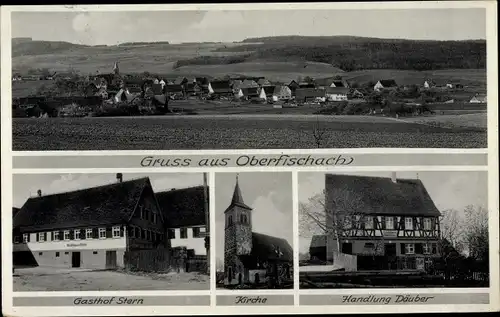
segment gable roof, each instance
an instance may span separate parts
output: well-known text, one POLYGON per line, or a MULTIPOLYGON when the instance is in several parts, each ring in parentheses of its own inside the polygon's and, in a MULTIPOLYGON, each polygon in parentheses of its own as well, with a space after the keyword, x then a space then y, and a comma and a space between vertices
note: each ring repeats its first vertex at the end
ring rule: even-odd
POLYGON ((326 93, 329 94, 347 94, 351 91, 350 90, 349 88, 341 87, 326 87, 326 93))
POLYGON ((152 186, 148 177, 120 182, 84 189, 62 193, 29 198, 13 220, 13 225, 23 231, 31 231, 60 229, 72 227, 92 226, 123 223, 128 221, 135 209, 143 190, 152 186))
POLYGON ((216 93, 228 93, 232 92, 231 85, 230 87, 230 83, 228 80, 224 80, 222 81, 212 81, 210 84, 215 94, 216 93))
POLYGON ((324 97, 325 95, 326 90, 325 89, 317 88, 299 88, 295 90, 296 98, 298 98, 299 99, 309 97, 324 97))
POLYGON ((20 208, 15 207, 11 208, 13 209, 13 215, 12 213, 13 217, 14 218, 20 210, 20 208))
POLYGON ((386 80, 379 80, 379 81, 382 85, 382 86, 386 88, 391 87, 397 87, 397 85, 395 81, 396 80, 390 79, 386 80))
POLYGON ((174 228, 194 226, 206 225, 205 212, 205 203, 204 186, 197 186, 188 188, 178 189, 157 193, 156 196, 164 217, 163 217, 168 228, 174 228))
POLYGON ((292 262, 293 260, 293 250, 287 240, 280 238, 260 233, 252 232, 252 247, 251 256, 256 257, 263 259, 287 261, 292 262))
POLYGON ((264 78, 260 79, 259 79, 257 83, 259 84, 257 85, 264 86, 270 86, 272 85, 269 80, 268 80, 264 78))
POLYGON ((275 86, 273 94, 276 95, 282 95, 291 94, 291 91, 289 87, 287 86, 281 85, 275 86))
POLYGON ((310 248, 321 247, 326 247, 327 243, 327 236, 325 235, 314 235, 311 240, 310 244, 310 248))
POLYGON ((241 90, 245 97, 246 96, 258 96, 260 92, 260 88, 258 87, 248 87, 246 88, 241 88, 241 90))
POLYGON ((413 215, 424 216, 440 216, 440 213, 427 191, 421 180, 417 179, 398 179, 394 183, 391 178, 347 175, 325 174, 325 188, 328 196, 334 193, 335 189, 344 189, 357 195, 361 202, 360 213, 373 214, 413 215))
POLYGON ((246 79, 241 83, 240 88, 252 88, 259 87, 258 83, 253 80, 246 79))

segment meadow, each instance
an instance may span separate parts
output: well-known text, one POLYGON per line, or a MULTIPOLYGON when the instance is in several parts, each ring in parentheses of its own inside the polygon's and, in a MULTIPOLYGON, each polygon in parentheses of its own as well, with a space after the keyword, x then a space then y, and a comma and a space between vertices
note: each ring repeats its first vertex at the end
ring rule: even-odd
POLYGON ((458 127, 454 128, 439 127, 380 117, 345 116, 314 116, 296 115, 292 116, 252 115, 233 115, 229 116, 173 116, 151 117, 99 118, 83 118, 13 119, 13 151, 59 150, 175 150, 210 149, 273 149, 318 148, 313 133, 315 129, 324 132, 319 148, 393 147, 398 148, 483 148, 487 146, 487 137, 484 129, 458 127))

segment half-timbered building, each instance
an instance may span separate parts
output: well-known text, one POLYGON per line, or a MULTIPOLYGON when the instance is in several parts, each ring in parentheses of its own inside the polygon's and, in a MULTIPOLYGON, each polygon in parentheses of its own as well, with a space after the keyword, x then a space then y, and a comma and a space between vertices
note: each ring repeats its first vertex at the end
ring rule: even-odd
POLYGON ((421 180, 417 179, 397 179, 395 172, 390 178, 327 174, 325 178, 325 202, 327 213, 327 227, 332 229, 326 240, 327 260, 331 260, 335 252, 356 255, 357 259, 358 270, 380 270, 393 269, 406 270, 425 269, 439 256, 438 243, 440 235, 439 212, 421 180))

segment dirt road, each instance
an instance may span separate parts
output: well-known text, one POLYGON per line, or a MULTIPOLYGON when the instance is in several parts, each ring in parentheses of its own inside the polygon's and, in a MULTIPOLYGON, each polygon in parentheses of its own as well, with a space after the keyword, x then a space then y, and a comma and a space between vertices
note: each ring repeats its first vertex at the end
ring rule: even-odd
POLYGON ((90 291, 123 290, 209 290, 209 276, 196 273, 166 274, 136 275, 113 271, 98 271, 66 269, 43 268, 38 267, 30 268, 16 269, 13 279, 13 291, 90 291))

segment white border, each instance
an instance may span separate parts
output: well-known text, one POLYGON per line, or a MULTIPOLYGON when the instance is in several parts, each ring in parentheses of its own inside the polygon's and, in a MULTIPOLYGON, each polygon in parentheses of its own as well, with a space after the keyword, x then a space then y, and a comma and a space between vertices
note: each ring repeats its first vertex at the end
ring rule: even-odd
MULTIPOLYGON (((489 191, 488 206, 491 212, 489 220, 490 236, 490 305, 465 305, 345 306, 327 306, 313 307, 309 306, 259 307, 246 306, 237 310, 230 307, 215 307, 213 297, 224 292, 211 287, 211 291, 121 291, 119 295, 172 295, 179 296, 211 293, 212 307, 104 307, 22 307, 12 308, 12 297, 5 294, 47 296, 97 294, 101 296, 118 294, 115 292, 12 292, 11 263, 4 260, 11 258, 12 243, 2 243, 2 254, 4 259, 2 284, 3 288, 2 305, 6 315, 17 316, 118 315, 199 315, 208 314, 319 313, 328 310, 335 313, 393 313, 400 312, 491 311, 499 309, 499 287, 500 281, 498 235, 499 230, 498 199, 498 92, 497 37, 496 1, 456 1, 434 2, 336 3, 296 3, 244 4, 244 10, 301 10, 328 9, 373 10, 439 8, 487 8, 487 69, 488 101, 488 149, 394 149, 369 148, 365 149, 255 150, 234 150, 230 154, 315 154, 330 153, 361 154, 365 153, 380 154, 428 154, 435 153, 458 154, 473 154, 488 153, 488 167, 476 166, 440 166, 366 167, 303 168, 304 171, 388 171, 442 171, 489 170, 489 191)), ((208 169, 203 168, 177 169, 93 169, 36 170, 22 169, 12 170, 11 105, 11 35, 10 12, 42 11, 47 12, 94 11, 201 10, 241 10, 243 6, 235 4, 175 4, 163 5, 58 6, 13 6, 1 8, 1 71, 2 136, 1 140, 2 156, 1 174, 3 184, 12 184, 12 173, 86 173, 127 172, 174 173, 209 172, 210 196, 210 209, 214 208, 214 172, 270 171, 269 169, 243 168, 208 169)), ((482 293, 484 289, 336 289, 332 290, 301 290, 300 294, 420 293, 482 293)), ((51 151, 47 152, 15 152, 16 156, 123 155, 138 155, 137 151, 51 151)), ((11 241, 12 218, 11 213, 12 190, 10 186, 2 186, 2 222, 3 226, 2 239, 11 241)), ((151 155, 184 155, 199 154, 199 151, 143 151, 151 155)), ((215 249, 211 247, 211 280, 215 277, 215 249)), ((211 246, 215 245, 215 219, 211 213, 211 246)), ((297 306, 298 284, 291 290, 279 290, 276 294, 293 293, 297 306)), ((296 181, 298 168, 275 168, 276 171, 292 171, 292 179, 296 181)), ((223 150, 208 150, 202 152, 207 155, 229 153, 223 150)), ((246 294, 272 294, 272 290, 246 292, 246 294)), ((294 237, 294 259, 298 254, 297 241, 299 237, 294 237)), ((298 193, 295 181, 293 185, 294 196, 298 193)), ((298 219, 294 214, 295 231, 298 219)), ((297 208, 294 200, 294 213, 297 208)))

